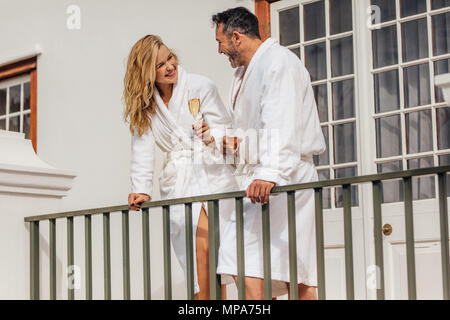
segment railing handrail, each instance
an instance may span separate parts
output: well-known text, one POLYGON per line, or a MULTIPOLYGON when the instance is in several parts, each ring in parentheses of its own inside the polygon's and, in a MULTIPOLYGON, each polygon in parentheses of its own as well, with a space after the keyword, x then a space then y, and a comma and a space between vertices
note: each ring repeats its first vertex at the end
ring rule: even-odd
MULTIPOLYGON (((283 186, 277 186, 272 189, 271 194, 307 189, 323 188, 337 186, 365 183, 376 181, 382 181, 402 178, 444 173, 450 171, 450 166, 438 166, 433 167, 399 171, 343 178, 283 186)), ((141 209, 169 206, 197 202, 204 202, 214 200, 219 200, 233 198, 242 198, 246 196, 245 191, 230 192, 197 196, 154 201, 143 203, 141 209)), ((53 219, 102 214, 106 212, 112 212, 127 211, 131 209, 127 205, 88 209, 41 215, 25 217, 24 220, 26 222, 41 221, 53 219)))

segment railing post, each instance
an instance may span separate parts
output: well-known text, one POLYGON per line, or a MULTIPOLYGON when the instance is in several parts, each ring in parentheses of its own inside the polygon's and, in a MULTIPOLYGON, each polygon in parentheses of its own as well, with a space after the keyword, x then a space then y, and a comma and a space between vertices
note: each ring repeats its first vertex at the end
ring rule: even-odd
POLYGON ((194 300, 194 267, 193 232, 192 227, 193 229, 192 222, 192 203, 185 203, 185 230, 186 252, 186 270, 187 292, 187 300, 194 300))
POLYGON ((314 188, 315 194, 315 214, 316 236, 316 244, 317 266, 318 288, 318 300, 326 300, 325 274, 324 239, 323 213, 323 207, 322 188, 314 188))
POLYGON ((270 232, 270 206, 269 208, 270 203, 262 204, 262 218, 263 240, 263 254, 264 276, 264 300, 272 300, 272 292, 271 269, 271 255, 270 232))
POLYGON ((129 237, 129 211, 125 209, 122 213, 122 249, 123 271, 123 294, 124 300, 130 300, 130 260, 129 237))
POLYGON ((31 221, 30 224, 30 298, 33 300, 40 300, 39 271, 39 221, 31 221))
POLYGON ((86 275, 85 279, 86 285, 86 300, 92 300, 92 238, 91 215, 86 215, 85 218, 85 266, 86 272, 85 270, 86 275))
POLYGON ((111 263, 110 240, 110 213, 103 213, 103 240, 104 262, 104 300, 111 300, 111 263))
POLYGON ((449 247, 448 237, 449 239, 448 223, 447 193, 446 178, 446 173, 438 173, 439 193, 440 222, 441 253, 442 268, 443 278, 443 296, 445 300, 450 300, 450 272, 449 247))
POLYGON ((408 298, 411 300, 416 300, 416 283, 415 260, 414 231, 413 222, 413 209, 412 186, 412 178, 410 177, 403 178, 404 182, 404 192, 405 214, 405 222, 406 244, 407 263, 408 293, 408 298))
MULTIPOLYGON (((67 220, 67 245, 68 259, 67 261, 69 270, 74 273, 74 226, 73 217, 68 217, 67 220)), ((74 300, 74 292, 73 283, 70 281, 68 281, 68 299, 70 300, 74 300)))
POLYGON ((56 300, 56 219, 50 219, 49 222, 49 227, 50 235, 49 240, 50 252, 49 256, 50 268, 50 300, 56 300))
POLYGON ((170 235, 170 206, 163 206, 163 212, 162 210, 163 218, 163 241, 164 263, 164 286, 165 300, 172 300, 172 291, 171 268, 171 258, 170 235))
POLYGON ((143 247, 143 263, 144 285, 144 300, 151 300, 151 284, 150 261, 150 242, 149 219, 149 209, 145 207, 142 211, 142 225, 143 247))
POLYGON ((384 277, 384 270, 383 249, 382 226, 381 199, 381 181, 373 181, 372 185, 373 193, 374 222, 374 230, 375 252, 375 260, 377 271, 376 273, 377 277, 377 300, 385 300, 384 277))
POLYGON ((289 245, 289 263, 290 281, 289 285, 290 297, 291 300, 298 300, 298 288, 297 265, 297 247, 296 243, 297 239, 296 235, 297 231, 296 226, 295 196, 295 191, 290 191, 292 192, 287 192, 288 216, 288 223, 289 245))
POLYGON ((343 203, 344 213, 343 211, 344 219, 344 230, 345 252, 345 259, 346 281, 346 291, 348 300, 354 300, 354 283, 353 260, 353 251, 352 228, 352 223, 351 200, 351 185, 345 184, 343 187, 343 203))
POLYGON ((219 200, 214 200, 212 201, 208 201, 208 230, 209 252, 209 267, 210 289, 210 299, 215 300, 221 300, 221 277, 216 272, 218 264, 218 257, 220 241, 219 211, 219 200))
POLYGON ((244 230, 243 207, 243 198, 241 197, 235 199, 236 221, 236 231, 237 259, 237 263, 238 281, 237 285, 238 291, 238 300, 246 300, 245 273, 245 262, 244 239, 244 230))

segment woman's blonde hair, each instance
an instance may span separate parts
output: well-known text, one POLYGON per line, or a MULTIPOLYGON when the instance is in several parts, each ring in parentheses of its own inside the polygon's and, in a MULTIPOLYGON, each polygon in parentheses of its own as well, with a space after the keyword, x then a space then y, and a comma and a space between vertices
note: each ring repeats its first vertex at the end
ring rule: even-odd
POLYGON ((159 49, 164 44, 159 36, 155 35, 147 35, 139 40, 132 48, 127 61, 127 68, 124 80, 124 87, 123 98, 125 106, 124 121, 130 125, 130 131, 134 136, 135 130, 140 137, 150 128, 150 115, 155 114, 156 103, 155 94, 156 66, 156 62, 159 49))

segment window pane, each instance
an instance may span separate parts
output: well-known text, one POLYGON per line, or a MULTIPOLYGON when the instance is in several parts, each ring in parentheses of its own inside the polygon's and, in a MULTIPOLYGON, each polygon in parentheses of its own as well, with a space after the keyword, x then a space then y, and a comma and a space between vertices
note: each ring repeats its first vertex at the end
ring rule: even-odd
POLYGON ((304 19, 305 41, 307 41, 323 37, 325 36, 325 15, 324 0, 310 4, 304 6, 304 19))
POLYGON ((332 70, 332 76, 335 77, 351 74, 354 72, 353 63, 353 37, 351 36, 349 37, 343 38, 331 41, 331 56, 332 60, 331 64, 332 70))
MULTIPOLYGON (((442 166, 449 166, 450 164, 450 154, 446 154, 446 155, 439 156, 439 165, 442 166)), ((449 196, 450 198, 450 175, 448 172, 447 177, 447 196, 449 196)))
POLYGON ((326 51, 326 47, 325 42, 320 43, 308 46, 305 47, 305 65, 311 76, 311 80, 315 81, 327 78, 327 74, 326 51))
POLYGON ((332 84, 333 106, 333 114, 334 120, 340 120, 355 117, 354 96, 354 80, 352 79, 336 82, 332 84))
POLYGON ((356 130, 355 123, 353 122, 351 123, 343 124, 334 126, 334 153, 335 163, 338 164, 357 161, 357 157, 356 155, 357 151, 356 142, 356 130))
POLYGON ((440 55, 445 54, 450 52, 450 12, 433 16, 432 20, 433 30, 433 51, 434 55, 440 55))
POLYGON ((25 139, 30 139, 30 114, 25 114, 23 120, 23 133, 25 133, 25 139))
POLYGON ((284 46, 292 44, 299 43, 300 42, 299 19, 299 10, 298 6, 296 7, 282 11, 279 14, 280 43, 280 44, 284 46))
POLYGON ((313 86, 313 89, 317 105, 318 111, 319 119, 321 123, 326 122, 328 122, 328 117, 327 96, 327 85, 326 84, 322 85, 313 86))
POLYGON ((428 57, 428 43, 427 22, 426 18, 422 18, 424 19, 415 20, 403 23, 402 26, 402 32, 403 54, 403 61, 406 62, 428 57))
POLYGON ((450 0, 432 0, 432 9, 434 10, 450 6, 450 0))
POLYGON ((300 60, 300 48, 294 48, 290 49, 290 51, 292 51, 300 60))
POLYGON ((407 147, 407 151, 409 154, 430 151, 433 149, 432 136, 432 131, 431 110, 423 110, 425 111, 414 112, 406 114, 407 147))
MULTIPOLYGON (((425 177, 412 177, 412 184, 413 198, 414 200, 429 199, 435 197, 435 176, 429 176, 425 177)), ((433 157, 424 158, 408 160, 408 169, 415 169, 422 168, 433 167, 434 165, 433 157)))
POLYGON ((9 113, 19 112, 20 110, 20 101, 21 89, 21 85, 15 85, 17 86, 10 87, 9 90, 9 95, 10 93, 9 99, 10 103, 9 108, 9 113))
POLYGON ((394 70, 385 72, 374 75, 375 99, 375 112, 380 113, 394 110, 398 110, 400 105, 399 90, 399 83, 398 70, 394 70))
POLYGON ((397 30, 395 25, 372 31, 373 53, 374 68, 379 68, 391 65, 398 64, 397 34, 397 30))
MULTIPOLYGON (((435 75, 439 75, 443 74, 450 73, 450 59, 446 59, 444 60, 436 61, 434 64, 434 71, 435 75)), ((435 87, 435 98, 437 103, 445 102, 441 88, 435 87)))
POLYGON ((417 14, 422 13, 426 11, 426 0, 401 0, 401 16, 404 17, 417 14))
POLYGON ((329 165, 329 154, 328 150, 329 142, 328 127, 327 125, 321 127, 325 140, 327 148, 327 150, 321 154, 317 156, 314 156, 314 162, 316 166, 320 166, 329 165))
POLYGON ((381 22, 391 21, 392 20, 396 19, 396 1, 388 0, 372 0, 371 2, 373 6, 377 6, 380 8, 381 14, 381 22))
POLYGON ((331 28, 330 32, 332 35, 349 31, 353 30, 352 23, 352 5, 351 0, 330 0, 330 26, 331 28))
POLYGON ((427 105, 431 103, 430 92, 429 66, 428 63, 424 64, 409 67, 404 69, 405 93, 405 102, 406 108, 418 106, 427 105))
MULTIPOLYGON (((349 168, 335 169, 335 177, 338 178, 342 178, 353 177, 357 176, 357 167, 353 167, 349 168)), ((351 186, 351 205, 354 206, 358 206, 358 191, 357 186, 351 186)), ((342 207, 343 205, 343 196, 342 187, 337 187, 336 190, 336 207, 342 207)))
MULTIPOLYGON (((389 203, 403 201, 403 180, 388 180, 381 183, 382 195, 382 203, 389 203)), ((402 161, 395 161, 393 162, 378 164, 377 167, 378 173, 383 173, 399 171, 403 170, 403 166, 402 161)))
POLYGON ((393 116, 376 119, 376 125, 377 147, 377 158, 383 158, 393 156, 402 155, 401 129, 400 115, 393 116))
POLYGON ((6 89, 0 89, 0 116, 2 116, 6 114, 6 110, 7 94, 6 89))
POLYGON ((447 108, 440 108, 436 110, 437 118, 437 126, 438 134, 437 132, 438 140, 438 147, 440 150, 445 149, 449 149, 450 147, 450 107, 445 107, 447 108))
MULTIPOLYGON (((331 195, 330 188, 324 188, 322 194, 323 204, 323 208, 326 209, 332 208, 331 207, 331 195)), ((328 169, 326 170, 318 170, 318 174, 319 178, 320 181, 329 180, 330 178, 330 173, 328 169)))
POLYGON ((23 109, 26 110, 30 109, 30 84, 28 81, 26 84, 25 82, 23 86, 24 94, 24 105, 23 109))
POLYGON ((6 130, 6 119, 2 119, 1 121, 0 119, 0 130, 6 130))
POLYGON ((18 116, 13 117, 9 118, 9 131, 20 132, 20 117, 18 116))

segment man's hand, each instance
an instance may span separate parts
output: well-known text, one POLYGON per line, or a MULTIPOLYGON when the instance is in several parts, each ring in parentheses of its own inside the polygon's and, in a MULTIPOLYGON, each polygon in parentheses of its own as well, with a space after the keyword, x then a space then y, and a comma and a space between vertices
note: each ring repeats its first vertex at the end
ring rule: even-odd
POLYGON ((130 193, 128 197, 128 206, 133 210, 138 211, 142 208, 140 208, 141 204, 150 200, 150 196, 146 194, 139 193, 139 194, 134 193, 130 193))
POLYGON ((225 157, 230 155, 237 156, 239 147, 239 143, 240 143, 244 140, 241 138, 235 137, 231 137, 223 136, 222 143, 223 156, 225 157))
POLYGON ((262 204, 266 204, 269 200, 269 196, 272 189, 275 185, 275 183, 269 181, 261 180, 254 180, 249 186, 246 191, 246 196, 250 199, 253 204, 255 204, 255 202, 259 202, 262 204))

